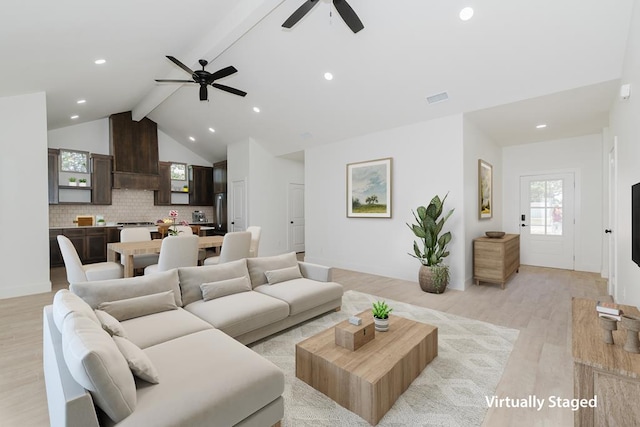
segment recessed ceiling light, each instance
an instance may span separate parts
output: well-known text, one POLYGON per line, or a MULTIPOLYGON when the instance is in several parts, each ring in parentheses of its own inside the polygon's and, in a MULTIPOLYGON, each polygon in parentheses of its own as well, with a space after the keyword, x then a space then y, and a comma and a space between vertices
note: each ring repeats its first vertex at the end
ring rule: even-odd
POLYGON ((82 104, 86 103, 86 100, 85 99, 81 99, 77 101, 77 104, 82 104))
POLYGON ((327 72, 324 74, 324 78, 329 81, 331 81, 333 78, 333 74, 329 72, 327 72))
POLYGON ((538 129, 542 129, 547 127, 547 124, 540 124, 535 127, 538 129))
POLYGON ((213 133, 215 132, 215 129, 211 127, 209 127, 209 131, 213 133))
POLYGON ((73 115, 69 118, 74 119, 76 119, 80 117, 77 115, 73 115))
POLYGON ((106 60, 104 59, 98 59, 93 62, 97 65, 101 65, 106 63, 106 60))
POLYGON ((459 16, 461 20, 466 21, 472 18, 474 11, 471 7, 464 7, 460 12, 459 16))
POLYGON ((195 142, 195 138, 191 136, 190 135, 189 140, 192 140, 190 141, 195 142))
POLYGON ((257 113, 261 112, 260 111, 260 108, 256 107, 253 107, 253 111, 257 113))

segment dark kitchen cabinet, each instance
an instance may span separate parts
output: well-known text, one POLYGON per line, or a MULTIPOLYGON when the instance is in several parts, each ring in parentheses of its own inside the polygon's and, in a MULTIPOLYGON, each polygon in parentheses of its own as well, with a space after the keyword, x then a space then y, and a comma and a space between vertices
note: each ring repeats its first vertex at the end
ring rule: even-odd
POLYGON ((59 149, 48 149, 48 198, 49 204, 59 204, 59 174, 58 169, 59 153, 59 149))
POLYGON ((190 165, 189 168, 189 204, 196 206, 213 206, 213 167, 190 165))
POLYGON ((92 193, 91 198, 92 204, 99 205, 112 205, 112 156, 97 154, 90 154, 91 166, 91 173, 92 193))
POLYGON ((107 243, 115 242, 119 241, 119 231, 117 227, 76 227, 78 228, 49 229, 50 262, 50 266, 55 267, 64 266, 64 261, 57 240, 57 236, 61 234, 67 237, 73 244, 80 259, 83 264, 101 262, 107 261, 107 243))
POLYGON ((158 168, 159 176, 159 181, 158 190, 154 191, 154 205, 161 206, 171 205, 171 173, 170 169, 171 165, 171 162, 159 162, 158 168))
POLYGON ((49 229, 49 238, 50 260, 50 267, 57 267, 65 265, 63 259, 61 252, 57 239, 58 235, 62 234, 62 229, 49 229))
POLYGON ((223 161, 213 164, 213 181, 214 193, 227 193, 227 161, 223 161))

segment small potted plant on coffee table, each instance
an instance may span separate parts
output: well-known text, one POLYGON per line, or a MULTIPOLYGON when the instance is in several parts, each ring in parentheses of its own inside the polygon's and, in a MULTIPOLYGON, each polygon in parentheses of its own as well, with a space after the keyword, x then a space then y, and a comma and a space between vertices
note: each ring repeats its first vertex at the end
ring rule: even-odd
POLYGON ((385 301, 379 301, 373 303, 372 313, 374 318, 375 330, 377 331, 384 332, 389 329, 389 314, 393 309, 387 305, 385 301))

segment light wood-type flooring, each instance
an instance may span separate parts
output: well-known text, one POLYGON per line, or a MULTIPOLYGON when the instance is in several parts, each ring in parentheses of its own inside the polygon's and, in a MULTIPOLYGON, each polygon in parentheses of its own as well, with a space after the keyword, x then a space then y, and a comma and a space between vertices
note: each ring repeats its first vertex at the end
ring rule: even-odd
MULTIPOLYGON (((448 290, 442 295, 425 294, 416 283, 343 270, 334 269, 334 280, 344 285, 345 290, 354 290, 512 328, 519 329, 520 333, 496 392, 499 397, 525 398, 532 394, 546 399, 550 396, 573 398, 570 318, 571 297, 597 298, 606 294, 606 284, 597 274, 522 266, 519 273, 501 290, 499 285, 472 286, 465 292, 448 290)), ((56 291, 67 286, 64 268, 51 269, 52 293, 0 300, 0 427, 48 426, 48 418, 42 364, 42 308, 51 302, 56 291)), ((573 426, 573 414, 570 409, 504 409, 489 409, 483 425, 492 427, 509 426, 573 426)))

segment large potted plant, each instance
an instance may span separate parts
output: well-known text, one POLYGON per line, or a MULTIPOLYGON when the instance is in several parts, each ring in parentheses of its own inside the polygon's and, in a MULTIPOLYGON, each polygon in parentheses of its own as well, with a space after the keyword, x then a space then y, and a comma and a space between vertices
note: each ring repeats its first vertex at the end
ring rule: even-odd
POLYGON ((450 210, 443 216, 444 203, 449 193, 441 200, 436 194, 427 207, 419 206, 413 213, 416 223, 407 225, 419 239, 420 245, 415 240, 413 246, 414 254, 408 253, 422 263, 419 272, 419 284, 424 292, 439 293, 444 292, 449 282, 449 267, 443 263, 443 259, 449 255, 447 247, 451 240, 452 236, 450 232, 442 233, 443 226, 455 209, 450 210))

